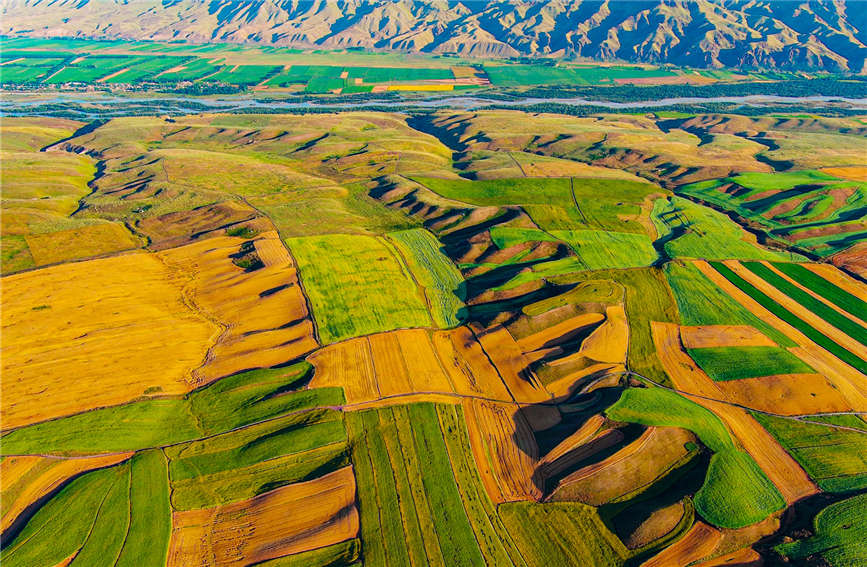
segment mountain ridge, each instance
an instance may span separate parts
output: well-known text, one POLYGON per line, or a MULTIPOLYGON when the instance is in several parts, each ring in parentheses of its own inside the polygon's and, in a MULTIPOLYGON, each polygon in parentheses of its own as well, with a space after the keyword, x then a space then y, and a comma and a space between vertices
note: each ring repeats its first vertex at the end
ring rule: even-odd
POLYGON ((366 0, 137 0, 130 2, 111 0, 0 0, 1 32, 7 36, 70 37, 165 41, 219 42, 329 49, 353 47, 415 53, 456 54, 467 57, 565 57, 718 68, 727 67, 867 73, 867 3, 840 0, 774 1, 742 0, 598 0, 582 1, 548 0, 502 0, 486 1, 412 0, 400 1, 366 0))

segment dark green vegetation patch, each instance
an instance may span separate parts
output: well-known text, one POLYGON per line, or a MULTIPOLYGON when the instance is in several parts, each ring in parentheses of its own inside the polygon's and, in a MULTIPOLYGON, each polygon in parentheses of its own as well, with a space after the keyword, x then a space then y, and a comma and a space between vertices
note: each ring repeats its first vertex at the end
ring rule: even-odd
POLYGON ((815 370, 785 349, 778 347, 770 347, 753 346, 749 347, 723 347, 688 349, 688 353, 713 380, 731 380, 784 374, 813 373, 815 370))

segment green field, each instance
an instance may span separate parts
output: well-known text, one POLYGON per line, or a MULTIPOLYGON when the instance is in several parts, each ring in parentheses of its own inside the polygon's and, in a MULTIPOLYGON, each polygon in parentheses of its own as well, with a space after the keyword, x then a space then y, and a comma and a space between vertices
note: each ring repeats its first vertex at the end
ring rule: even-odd
POLYGON ((558 66, 557 65, 485 65, 484 69, 493 84, 501 86, 544 85, 580 85, 612 83, 614 79, 633 79, 676 76, 675 72, 654 68, 631 67, 625 66, 558 66))
POLYGON ((798 264, 786 263, 774 263, 773 266, 795 281, 800 283, 815 293, 823 297, 835 305, 855 316, 863 316, 867 311, 867 302, 860 299, 845 291, 803 266, 798 264))
POLYGON ((675 258, 784 260, 793 259, 791 254, 772 251, 759 246, 754 238, 724 214, 679 197, 655 200, 651 218, 669 256, 675 258))
POLYGON ((698 325, 749 325, 759 330, 782 347, 792 347, 797 345, 792 340, 747 310, 712 282, 694 266, 687 262, 668 262, 665 267, 666 278, 677 302, 681 324, 689 326, 698 325))
POLYGON ((124 543, 129 522, 129 504, 128 497, 130 473, 129 463, 123 465, 84 474, 66 485, 58 494, 39 509, 16 537, 6 545, 0 553, 0 560, 6 566, 31 567, 35 565, 57 565, 74 553, 83 554, 95 564, 104 557, 117 557, 124 543))
POLYGON ((530 567, 550 567, 556 565, 621 566, 629 555, 629 551, 605 525, 594 508, 578 503, 537 503, 521 502, 500 505, 499 511, 505 526, 514 534, 515 542, 530 567))
POLYGON ((815 533, 809 538, 779 545, 775 549, 781 554, 791 560, 802 560, 814 555, 819 555, 826 560, 831 567, 854 567, 867 564, 867 523, 863 522, 867 509, 867 494, 861 494, 825 507, 814 519, 815 533))
POLYGON ((688 349, 689 354, 710 377, 715 380, 733 380, 782 374, 814 373, 815 370, 785 349, 778 347, 754 347, 727 347, 688 349))
POLYGON ((455 327, 460 324, 465 314, 463 277, 448 257, 441 252, 442 245, 433 234, 423 229, 411 229, 404 231, 389 233, 388 237, 394 241, 404 261, 423 288, 435 324, 441 328, 455 327))
POLYGON ((572 230, 570 231, 552 231, 551 234, 563 240, 573 249, 587 268, 592 270, 607 269, 621 269, 650 266, 658 257, 649 238, 645 235, 594 230, 572 230))
POLYGON ((131 460, 129 496, 130 516, 128 533, 115 565, 125 567, 155 567, 165 565, 171 532, 171 516, 172 508, 169 501, 170 488, 166 457, 161 450, 151 450, 138 453, 131 460))
POLYGON ((830 324, 867 347, 867 329, 827 305, 782 277, 766 266, 757 262, 744 262, 743 265, 752 272, 789 297, 830 324))
POLYGON ((838 178, 815 170, 802 170, 777 173, 748 172, 722 179, 705 181, 680 187, 678 191, 731 211, 765 228, 772 236, 792 241, 798 246, 823 256, 830 255, 867 238, 863 222, 867 200, 867 184, 838 178), (829 229, 827 234, 816 236, 802 235, 806 230, 829 229), (740 190, 723 190, 732 184, 740 190))
MULTIPOLYGON (((854 431, 755 413, 754 417, 760 422, 801 465, 814 481, 824 490, 834 492, 845 492, 867 488, 867 435, 854 431)), ((849 420, 835 423, 847 427, 858 426, 858 417, 841 415, 849 420)))
POLYGON ((553 230, 549 232, 536 229, 495 226, 491 230, 491 236, 495 244, 501 249, 530 242, 560 241, 566 244, 578 255, 580 268, 591 270, 632 268, 649 266, 657 259, 657 255, 648 236, 640 234, 594 230, 553 230))
POLYGON ((387 242, 382 239, 368 236, 330 235, 287 239, 287 244, 299 265, 302 284, 312 306, 313 315, 317 323, 320 341, 325 344, 357 336, 401 328, 431 326, 431 318, 424 300, 410 273, 387 242))
POLYGON ((735 273, 724 264, 717 262, 711 262, 712 266, 733 284, 775 315, 800 331, 811 340, 853 367, 863 372, 867 372, 867 362, 858 355, 847 350, 780 305, 772 299, 735 273))
POLYGON ((361 536, 366 563, 381 565, 402 565, 419 560, 423 564, 478 565, 484 562, 470 522, 464 509, 460 493, 449 460, 449 456, 434 405, 424 404, 373 411, 352 412, 347 417, 358 483, 358 497, 362 520, 361 536))
POLYGON ((762 520, 772 513, 783 508, 786 504, 779 492, 748 454, 738 449, 722 421, 708 410, 673 392, 659 388, 632 388, 625 391, 619 401, 605 412, 609 418, 619 421, 639 423, 644 425, 680 427, 694 432, 713 453, 704 483, 694 498, 696 509, 709 523, 720 527, 735 528, 747 526, 762 520))

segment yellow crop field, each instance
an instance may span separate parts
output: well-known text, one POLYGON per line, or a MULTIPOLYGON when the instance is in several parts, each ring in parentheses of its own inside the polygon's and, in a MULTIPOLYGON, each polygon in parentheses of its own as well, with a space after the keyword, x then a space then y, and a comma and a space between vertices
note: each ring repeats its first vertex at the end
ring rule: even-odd
POLYGON ((685 348, 741 347, 752 346, 762 346, 773 347, 777 344, 753 327, 744 325, 704 325, 702 326, 682 326, 680 330, 681 340, 685 348))
POLYGON ((183 293, 184 275, 151 254, 132 253, 114 257, 51 267, 4 278, 2 292, 2 365, 4 394, 1 407, 4 430, 93 408, 123 403, 148 394, 181 394, 192 388, 191 372, 202 363, 206 351, 217 332, 216 326, 186 305, 183 293))
POLYGON ((44 234, 36 234, 25 237, 27 243, 34 261, 37 266, 60 263, 74 259, 92 257, 131 249, 139 246, 140 242, 121 223, 103 223, 90 225, 79 228, 44 234))
POLYGON ((164 261, 179 271, 187 271, 190 276, 185 291, 188 300, 221 327, 221 333, 210 349, 202 367, 195 370, 194 376, 198 385, 246 369, 272 366, 293 360, 317 347, 303 294, 298 284, 297 270, 275 232, 267 232, 250 241, 234 237, 217 237, 158 253, 164 261), (233 257, 245 246, 263 261, 264 266, 251 272, 233 263, 233 257))
POLYGON ((172 536, 167 565, 177 567, 239 564, 248 565, 282 557, 338 543, 356 536, 359 526, 358 513, 355 506, 355 480, 352 467, 345 467, 314 480, 288 485, 246 500, 212 508, 174 513, 172 519, 172 536), (238 536, 243 533, 245 538, 239 541, 238 536))
POLYGON ((370 335, 329 345, 311 354, 308 359, 317 368, 311 385, 315 387, 343 386, 349 406, 354 409, 376 405, 369 403, 381 400, 385 403, 394 397, 408 403, 410 394, 416 402, 424 396, 434 396, 437 401, 443 401, 443 396, 451 396, 452 402, 457 404, 459 396, 478 396, 505 401, 512 400, 509 392, 467 328, 461 327, 454 330, 432 332, 422 329, 408 329, 370 335))

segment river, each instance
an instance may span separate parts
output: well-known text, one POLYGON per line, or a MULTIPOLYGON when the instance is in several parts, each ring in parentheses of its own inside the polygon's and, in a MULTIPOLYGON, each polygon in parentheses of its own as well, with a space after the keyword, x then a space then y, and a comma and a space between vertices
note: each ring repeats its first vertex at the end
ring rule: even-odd
POLYGON ((220 96, 202 97, 150 94, 120 96, 100 93, 20 93, 6 92, 0 99, 0 114, 8 116, 22 116, 54 113, 64 108, 86 117, 142 114, 142 110, 147 109, 149 114, 194 114, 204 112, 230 112, 243 110, 249 112, 256 109, 283 110, 287 111, 320 108, 332 108, 336 110, 348 110, 375 106, 381 108, 448 108, 460 110, 472 110, 492 105, 529 106, 540 104, 555 104, 609 108, 613 110, 720 103, 754 106, 777 105, 840 105, 853 110, 867 110, 867 98, 853 98, 822 96, 792 97, 764 95, 717 97, 678 97, 626 102, 616 102, 578 98, 536 98, 528 97, 509 100, 501 100, 470 96, 454 96, 430 98, 410 98, 354 101, 325 99, 313 101, 262 99, 248 95, 233 97, 220 96))

